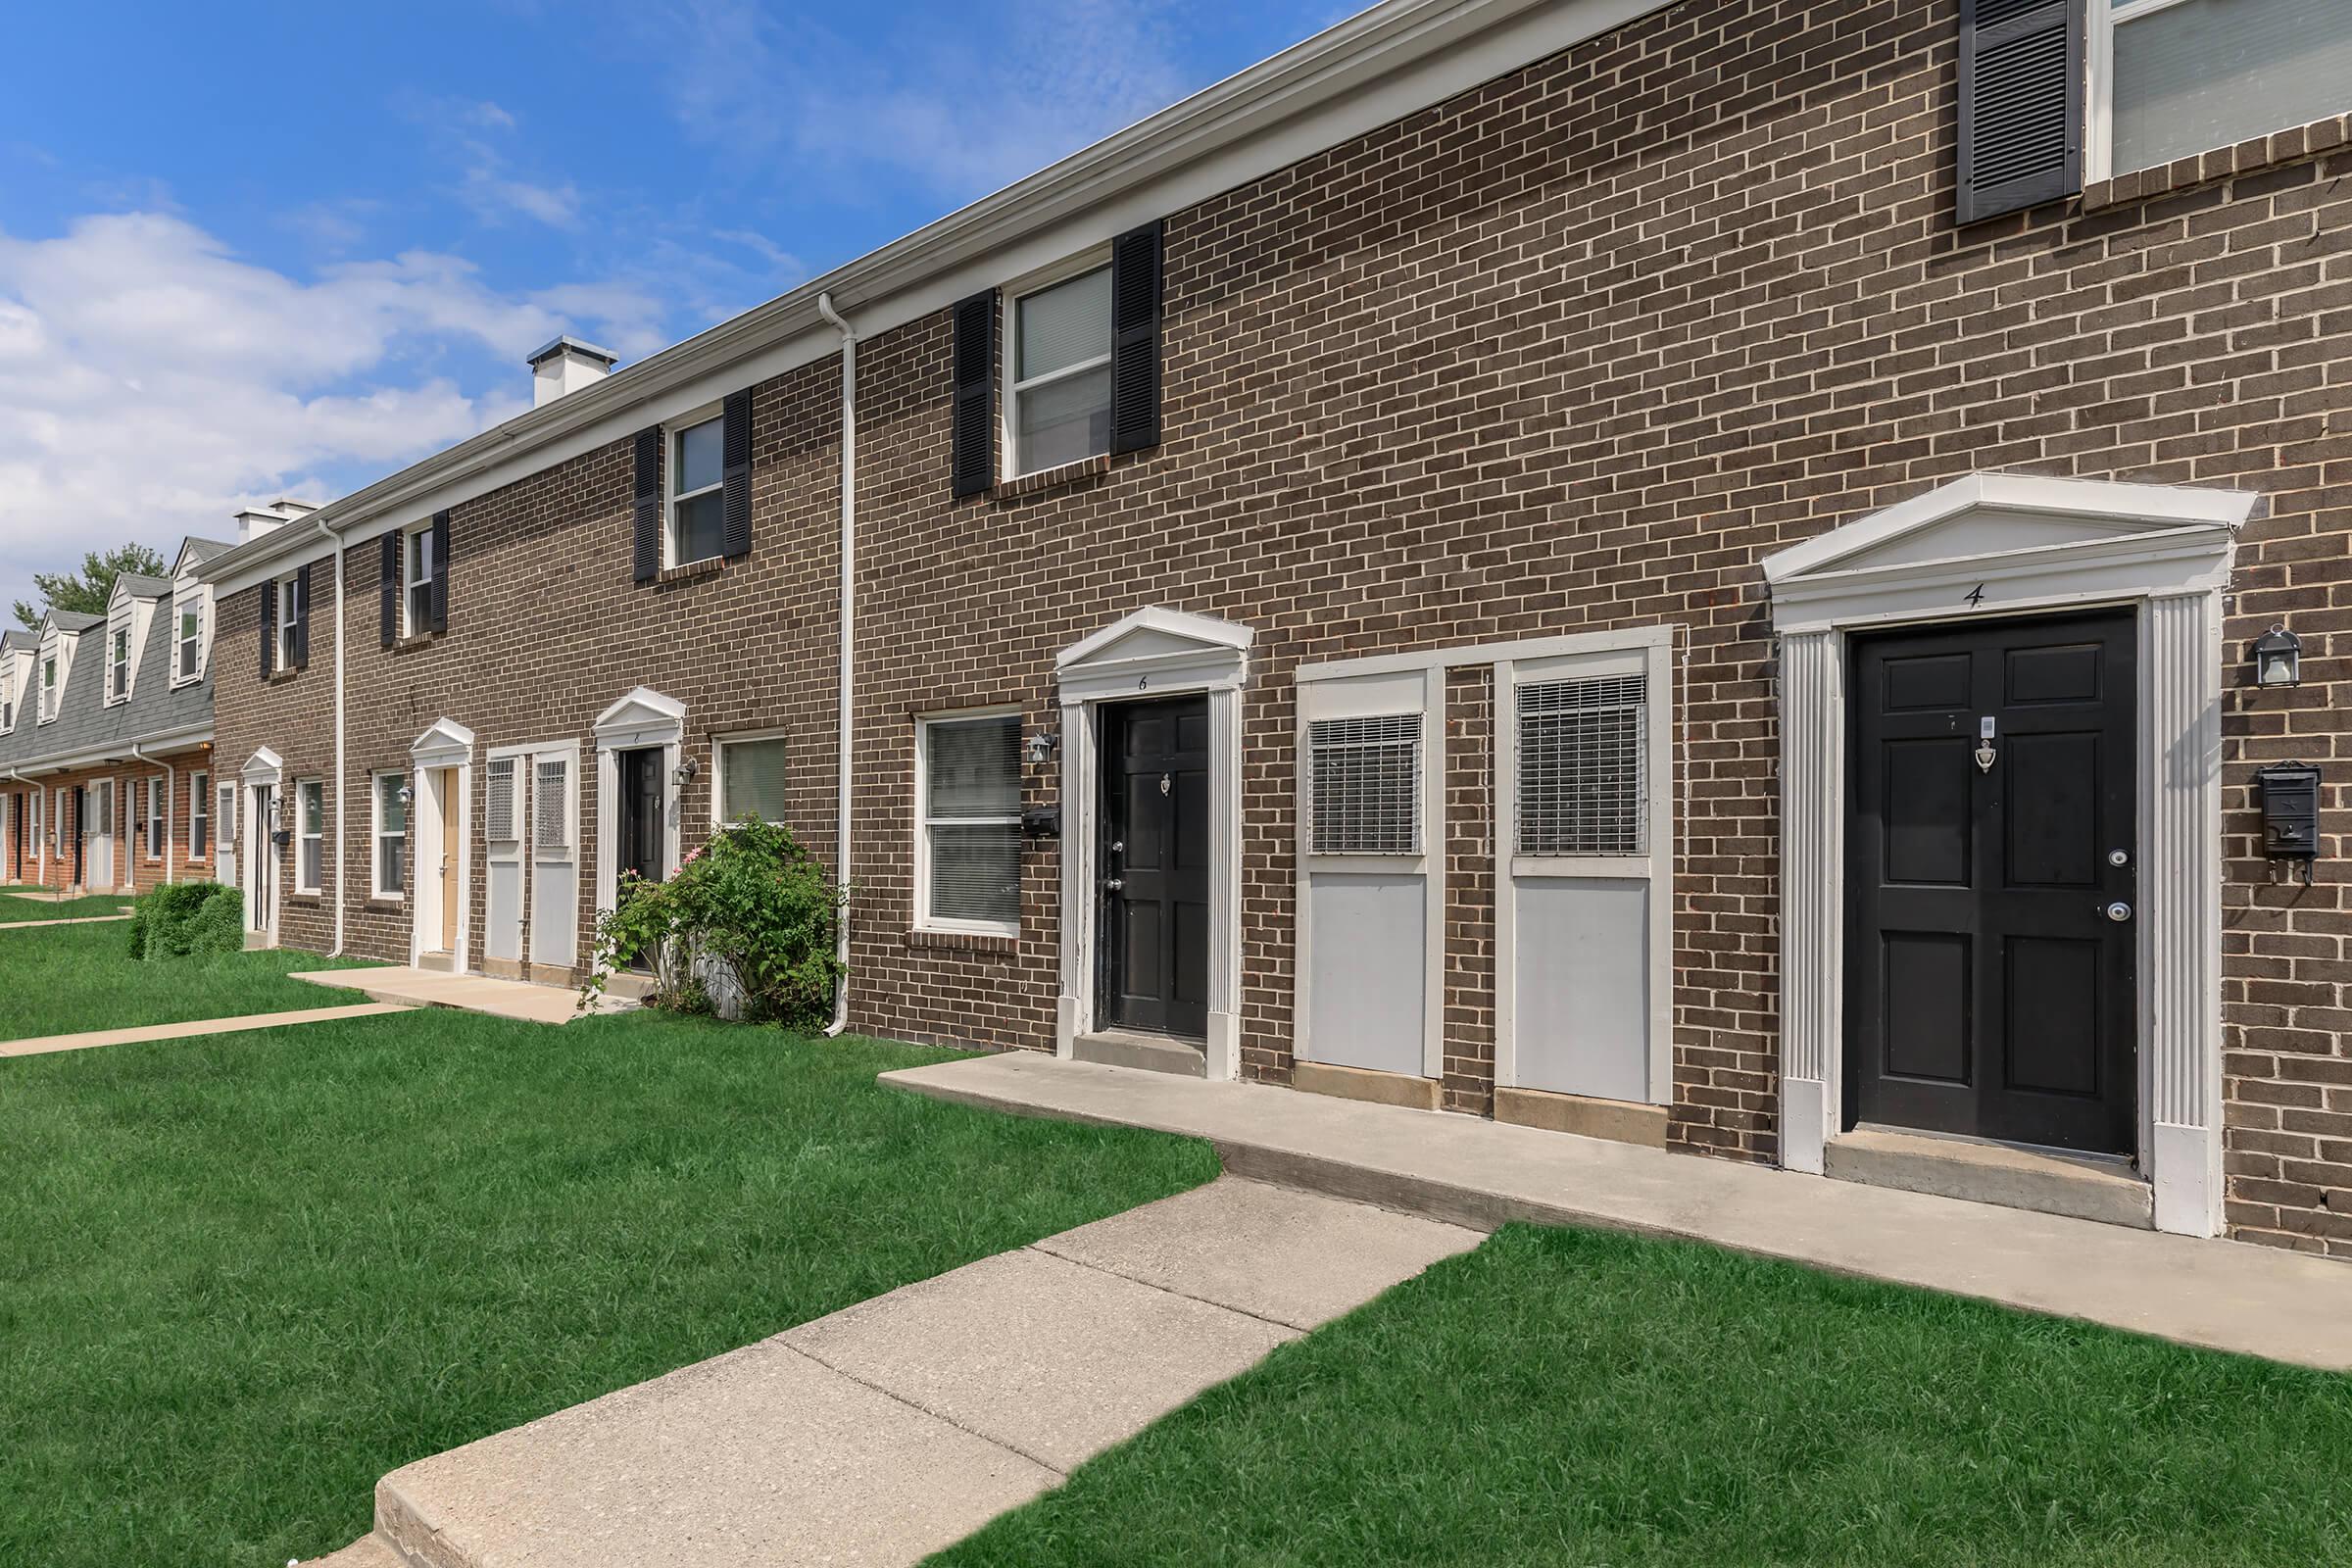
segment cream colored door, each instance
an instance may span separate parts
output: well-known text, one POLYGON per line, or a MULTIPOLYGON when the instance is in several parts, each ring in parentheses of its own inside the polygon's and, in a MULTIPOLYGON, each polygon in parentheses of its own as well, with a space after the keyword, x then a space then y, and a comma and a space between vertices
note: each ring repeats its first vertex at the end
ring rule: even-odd
POLYGON ((455 954, 457 948, 459 894, 459 794, 456 768, 440 769, 439 794, 441 816, 441 951, 455 954))

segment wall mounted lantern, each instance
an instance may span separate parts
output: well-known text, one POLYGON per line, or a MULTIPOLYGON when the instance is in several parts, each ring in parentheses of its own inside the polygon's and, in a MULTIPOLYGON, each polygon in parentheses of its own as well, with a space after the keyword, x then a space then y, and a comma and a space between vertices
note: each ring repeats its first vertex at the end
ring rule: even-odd
POLYGON ((683 789, 699 774, 699 760, 689 757, 673 769, 672 775, 673 783, 683 789))
POLYGON ((2251 651, 2255 665, 2256 683, 2259 688, 2289 688, 2300 684, 2300 640, 2281 625, 2275 627, 2253 643, 2251 651))

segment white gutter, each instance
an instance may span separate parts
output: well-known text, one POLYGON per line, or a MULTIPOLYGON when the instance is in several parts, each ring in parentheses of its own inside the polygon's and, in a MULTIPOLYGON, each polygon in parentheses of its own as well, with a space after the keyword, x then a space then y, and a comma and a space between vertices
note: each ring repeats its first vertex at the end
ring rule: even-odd
MULTIPOLYGON (((839 887, 849 886, 853 773, 856 549, 856 421, 857 332, 835 309, 828 292, 818 293, 816 309, 839 332, 842 344, 842 393, 840 452, 841 490, 837 753, 836 853, 835 873, 839 887)), ((846 1028, 849 1003, 849 913, 846 904, 837 912, 837 956, 843 971, 836 984, 834 1015, 823 1034, 838 1037, 846 1028)))
MULTIPOLYGON (((314 517, 317 525, 334 544, 333 566, 335 589, 334 750, 335 756, 335 834, 333 941, 328 956, 342 956, 345 947, 346 898, 345 873, 346 857, 345 652, 345 547, 342 535, 327 521, 314 517)), ((303 613, 308 617, 312 611, 306 601, 303 613)))

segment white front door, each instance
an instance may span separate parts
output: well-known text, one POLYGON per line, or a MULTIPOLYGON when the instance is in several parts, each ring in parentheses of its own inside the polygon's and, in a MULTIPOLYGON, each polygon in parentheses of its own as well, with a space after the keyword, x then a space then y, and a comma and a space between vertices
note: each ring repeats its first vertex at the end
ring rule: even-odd
POLYGON ((113 779, 99 779, 90 786, 91 826, 85 886, 110 890, 114 885, 115 784, 113 779))

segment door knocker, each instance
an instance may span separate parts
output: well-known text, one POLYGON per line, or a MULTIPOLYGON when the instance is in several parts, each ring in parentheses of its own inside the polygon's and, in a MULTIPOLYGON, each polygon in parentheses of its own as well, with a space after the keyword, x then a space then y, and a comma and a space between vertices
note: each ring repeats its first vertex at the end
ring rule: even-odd
POLYGON ((1994 743, 1995 721, 1992 717, 1983 717, 1981 721, 1981 739, 1973 754, 1976 762, 1982 772, 1989 773, 1997 761, 1997 750, 1994 743))
POLYGON ((1159 790, 1163 797, 1168 796, 1172 790, 1172 774, 1163 772, 1159 781, 1159 790))

